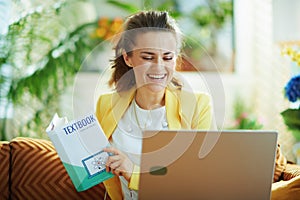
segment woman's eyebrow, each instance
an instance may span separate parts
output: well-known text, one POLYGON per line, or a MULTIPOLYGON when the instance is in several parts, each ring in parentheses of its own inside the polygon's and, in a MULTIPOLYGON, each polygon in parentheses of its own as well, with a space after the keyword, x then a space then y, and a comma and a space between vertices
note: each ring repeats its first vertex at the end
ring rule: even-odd
POLYGON ((155 53, 147 51, 142 51, 139 53, 144 54, 155 55, 155 53))
MULTIPOLYGON (((155 53, 147 51, 141 51, 140 53, 142 54, 155 55, 155 53)), ((167 52, 163 53, 163 55, 167 55, 172 54, 174 53, 170 51, 171 52, 167 52)))
POLYGON ((162 55, 166 55, 173 54, 173 52, 166 52, 162 55))

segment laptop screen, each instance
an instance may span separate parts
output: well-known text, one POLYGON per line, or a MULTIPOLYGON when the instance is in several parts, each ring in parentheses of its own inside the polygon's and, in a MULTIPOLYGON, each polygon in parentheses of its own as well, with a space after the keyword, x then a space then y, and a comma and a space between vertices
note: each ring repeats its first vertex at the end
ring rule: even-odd
POLYGON ((271 187, 273 175, 277 142, 277 131, 224 131, 220 132, 216 131, 168 131, 144 131, 144 134, 141 161, 141 169, 139 189, 139 199, 242 199, 270 199, 271 187), (218 138, 217 142, 212 142, 211 150, 203 157, 200 152, 203 142, 212 141, 206 137, 218 138))

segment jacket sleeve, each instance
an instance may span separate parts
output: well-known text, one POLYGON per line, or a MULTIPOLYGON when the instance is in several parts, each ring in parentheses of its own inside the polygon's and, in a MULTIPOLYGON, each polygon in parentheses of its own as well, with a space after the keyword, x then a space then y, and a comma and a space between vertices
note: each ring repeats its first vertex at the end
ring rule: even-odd
POLYGON ((192 129, 203 129, 207 130, 211 129, 215 129, 215 121, 213 115, 213 109, 211 99, 209 95, 207 94, 198 94, 197 97, 197 105, 194 114, 192 122, 192 129))
POLYGON ((134 167, 130 181, 128 187, 130 188, 128 189, 138 190, 139 183, 140 171, 140 167, 138 165, 134 165, 134 167))
POLYGON ((103 182, 103 183, 108 194, 111 199, 116 200, 121 200, 123 199, 122 190, 120 186, 121 184, 119 178, 116 176, 115 176, 111 178, 103 182))

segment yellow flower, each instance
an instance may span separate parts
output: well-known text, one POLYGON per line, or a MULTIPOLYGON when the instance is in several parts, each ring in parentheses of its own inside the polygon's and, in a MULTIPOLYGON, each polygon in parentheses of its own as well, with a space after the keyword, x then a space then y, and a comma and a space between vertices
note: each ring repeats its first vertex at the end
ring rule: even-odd
POLYGON ((291 55, 290 55, 292 59, 292 61, 296 62, 297 61, 297 57, 296 56, 297 52, 293 51, 291 55))
POLYGON ((290 56, 292 55, 294 51, 291 47, 287 47, 286 49, 286 53, 289 57, 290 56))
POLYGON ((106 35, 107 31, 108 30, 104 27, 99 27, 99 29, 98 27, 96 31, 97 37, 102 38, 106 35))
POLYGON ((108 18, 109 17, 101 17, 98 21, 98 26, 101 27, 107 27, 108 26, 110 22, 108 18))
POLYGON ((297 62, 300 62, 300 52, 297 52, 295 57, 296 57, 297 62))
POLYGON ((291 47, 286 47, 281 51, 281 55, 288 55, 291 59, 292 61, 297 63, 298 66, 300 66, 300 51, 296 50, 291 47))
POLYGON ((113 36, 120 32, 122 28, 123 20, 122 18, 118 17, 111 19, 107 17, 102 17, 98 19, 97 24, 98 25, 96 29, 92 35, 91 33, 91 37, 93 38, 96 37, 102 39, 109 39, 113 36))

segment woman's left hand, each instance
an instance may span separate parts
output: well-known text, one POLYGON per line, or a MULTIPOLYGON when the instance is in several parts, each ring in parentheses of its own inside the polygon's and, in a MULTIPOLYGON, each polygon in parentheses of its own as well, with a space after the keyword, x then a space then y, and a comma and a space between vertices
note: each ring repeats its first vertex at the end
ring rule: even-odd
POLYGON ((132 174, 133 168, 134 166, 132 162, 124 153, 117 149, 113 147, 108 147, 110 148, 104 148, 103 151, 108 152, 114 154, 111 156, 109 156, 106 164, 106 171, 109 172, 111 171, 114 174, 118 176, 123 176, 129 183, 132 174))

